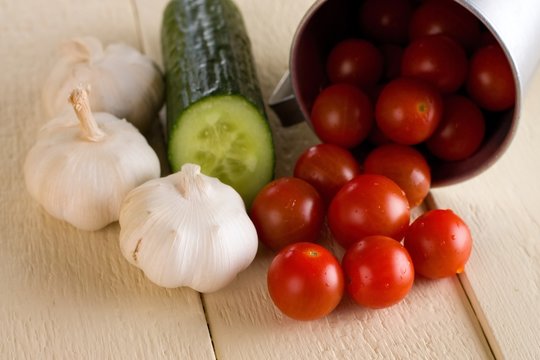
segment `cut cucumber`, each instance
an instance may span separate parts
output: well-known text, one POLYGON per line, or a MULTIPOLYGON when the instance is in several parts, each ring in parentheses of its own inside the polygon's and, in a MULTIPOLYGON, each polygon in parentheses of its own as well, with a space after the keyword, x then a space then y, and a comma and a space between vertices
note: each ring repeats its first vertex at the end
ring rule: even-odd
POLYGON ((241 15, 235 5, 229 0, 171 0, 164 12, 162 29, 162 44, 167 90, 168 153, 172 171, 178 171, 184 163, 200 164, 202 173, 216 177, 235 188, 249 206, 257 193, 274 175, 274 150, 271 131, 268 123, 252 57, 250 44, 241 15))
POLYGON ((169 140, 169 156, 176 172, 183 163, 195 163, 200 165, 203 173, 211 175, 232 186, 237 190, 247 203, 250 203, 255 194, 271 179, 274 160, 273 152, 268 151, 268 144, 272 143, 270 133, 264 123, 260 121, 260 114, 254 106, 243 98, 238 96, 225 95, 209 97, 194 103, 184 112, 173 133, 169 140))

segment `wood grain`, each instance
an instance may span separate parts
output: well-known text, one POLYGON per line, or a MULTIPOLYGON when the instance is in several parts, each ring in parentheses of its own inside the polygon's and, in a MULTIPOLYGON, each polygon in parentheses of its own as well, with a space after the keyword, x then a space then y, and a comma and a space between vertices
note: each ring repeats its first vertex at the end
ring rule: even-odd
POLYGON ((122 258, 118 245, 118 225, 114 224, 103 230, 93 233, 81 232, 50 217, 29 197, 24 187, 22 168, 25 155, 33 142, 38 128, 47 120, 42 118, 39 97, 42 83, 54 60, 54 54, 59 43, 72 36, 92 34, 105 42, 122 41, 139 48, 138 25, 133 14, 134 9, 129 1, 54 1, 53 5, 44 6, 38 1, 10 1, 2 0, 0 16, 0 58, 3 66, 0 75, 0 133, 1 145, 0 158, 4 168, 1 173, 0 242, 0 339, 0 359, 35 358, 75 359, 80 358, 110 359, 129 358, 177 359, 182 358, 213 359, 214 355, 199 294, 189 289, 165 290, 151 284, 141 273, 122 258))

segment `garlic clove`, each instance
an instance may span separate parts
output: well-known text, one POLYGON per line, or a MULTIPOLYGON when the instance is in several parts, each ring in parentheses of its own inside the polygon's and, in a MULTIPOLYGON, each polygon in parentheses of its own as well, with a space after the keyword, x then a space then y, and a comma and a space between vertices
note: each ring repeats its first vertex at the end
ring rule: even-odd
POLYGON ((256 230, 247 213, 240 195, 231 187, 222 183, 217 179, 200 173, 200 166, 185 163, 181 171, 163 178, 152 180, 131 191, 124 201, 120 214, 120 247, 125 258, 132 264, 140 268, 150 280, 160 286, 169 288, 187 286, 201 292, 211 292, 219 290, 228 284, 254 260, 257 251, 258 241, 256 230))
POLYGON ((96 112, 108 112, 119 118, 124 118, 135 125, 140 131, 145 132, 149 130, 163 104, 164 98, 164 82, 162 73, 155 63, 148 57, 132 47, 121 43, 111 44, 104 48, 102 44, 97 38, 91 37, 74 38, 62 45, 59 56, 43 86, 42 93, 42 100, 47 117, 54 117, 65 113, 70 109, 65 99, 73 89, 82 83, 91 85, 92 91, 90 102, 91 108, 96 112))

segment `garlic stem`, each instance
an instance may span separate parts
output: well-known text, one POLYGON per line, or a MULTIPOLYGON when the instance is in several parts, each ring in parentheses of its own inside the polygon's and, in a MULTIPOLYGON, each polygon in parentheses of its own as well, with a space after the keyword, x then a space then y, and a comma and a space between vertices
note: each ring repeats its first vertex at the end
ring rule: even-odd
POLYGON ((206 195, 208 190, 208 186, 207 182, 201 175, 200 166, 195 164, 188 163, 183 165, 181 169, 183 176, 180 178, 176 187, 181 196, 187 199, 191 199, 195 196, 199 197, 202 195, 206 195))
POLYGON ((69 98, 69 101, 72 105, 78 119, 80 127, 83 133, 83 138, 89 141, 97 142, 103 139, 105 134, 98 125, 91 111, 87 90, 80 87, 73 90, 69 98))

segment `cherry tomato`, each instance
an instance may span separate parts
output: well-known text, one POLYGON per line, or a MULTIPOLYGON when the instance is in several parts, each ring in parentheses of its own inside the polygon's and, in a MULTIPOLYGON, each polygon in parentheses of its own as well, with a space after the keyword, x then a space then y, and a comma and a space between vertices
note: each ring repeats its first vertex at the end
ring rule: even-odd
POLYGON ((297 243, 288 246, 281 250, 272 261, 267 274, 267 282, 269 293, 276 307, 287 316, 299 320, 311 320, 323 317, 333 311, 342 299, 344 291, 344 277, 342 269, 336 257, 322 246, 311 243, 297 243))
POLYGON ((362 306, 373 308, 382 308, 394 305, 406 297, 412 287, 414 280, 414 269, 412 261, 406 249, 398 242, 391 238, 384 236, 369 236, 357 242, 348 248, 342 260, 342 265, 346 281, 346 290, 355 302, 362 306))
POLYGON ((317 241, 324 221, 324 204, 319 194, 310 184, 301 179, 290 177, 284 177, 273 181, 262 188, 254 200, 250 210, 250 216, 256 228, 259 240, 269 248, 276 251, 291 243, 302 242, 312 242, 317 241))
POLYGON ((377 41, 381 42, 396 43, 398 44, 407 42, 409 24, 412 13, 412 4, 407 0, 366 0, 363 4, 360 10, 360 23, 363 30, 369 37, 377 41))
POLYGON ((384 176, 371 174, 363 174, 354 178, 343 186, 334 197, 329 207, 327 217, 329 228, 334 238, 342 247, 347 248, 355 242, 364 237, 372 235, 383 235, 391 237, 397 240, 401 240, 408 226, 410 218, 410 211, 407 199, 403 191, 396 183, 384 176))
POLYGON ((459 89, 464 83, 466 79, 468 67, 468 60, 465 52, 461 46, 451 38, 443 35, 432 35, 419 38, 411 42, 405 50, 403 56, 401 66, 401 74, 404 76, 417 77, 425 80, 436 86, 441 93, 452 93, 459 89))
POLYGON ((326 68, 329 79, 333 83, 345 83, 357 86, 365 89, 375 85, 381 77, 383 70, 383 61, 382 56, 379 51, 374 45, 367 41, 362 39, 347 39, 340 42, 332 48, 327 60, 326 68))
POLYGON ((472 239, 470 231, 465 222, 451 210, 444 210, 439 209, 432 210, 422 215, 413 222, 409 228, 404 240, 404 246, 409 252, 413 262, 416 272, 425 277, 435 279, 451 276, 462 272, 471 253, 472 247, 472 239))
POLYGON ((473 14, 456 2, 452 0, 431 0, 425 2, 416 9, 412 16, 409 31, 411 41, 412 40, 428 35, 442 34, 452 37, 466 49, 471 50, 475 48, 479 41, 481 33, 481 25, 479 21, 473 14))
POLYGON ((444 111, 442 120, 435 132, 426 142, 427 147, 431 153, 441 159, 450 161, 461 160, 465 159, 475 153, 480 146, 484 137, 485 129, 485 122, 483 114, 479 108, 470 100, 464 96, 454 95, 444 100, 444 111))
POLYGON ((497 45, 489 45, 479 49, 473 56, 470 62, 470 69, 467 81, 467 90, 472 99, 481 107, 487 110, 494 111, 500 111, 510 109, 515 104, 515 84, 513 74, 508 60, 501 47, 497 45))
POLYGON ((422 203, 429 191, 431 183, 431 174, 430 169, 423 155, 418 151, 410 146, 394 144, 387 144, 379 147, 370 152, 366 158, 364 164, 364 172, 367 174, 377 174, 386 176, 395 182, 406 194, 410 207, 415 207, 422 203))
POLYGON ((347 148, 351 148, 362 142, 367 136, 372 126, 373 120, 373 107, 367 95, 359 89, 351 85, 345 84, 336 84, 325 88, 317 97, 314 103, 311 113, 311 122, 315 132, 321 141, 341 146, 347 148))
POLYGON ((343 185, 361 172, 360 165, 349 151, 335 145, 322 143, 311 147, 304 151, 298 159, 295 165, 294 172, 294 176, 303 179, 312 185, 320 194, 327 205, 337 192, 343 185))
POLYGON ((402 144, 409 145, 417 144, 427 139, 435 130, 440 120, 443 109, 443 105, 441 96, 437 90, 430 84, 421 79, 401 77, 394 80, 387 84, 382 90, 378 98, 375 109, 375 118, 378 126, 387 137, 395 142, 402 144))

